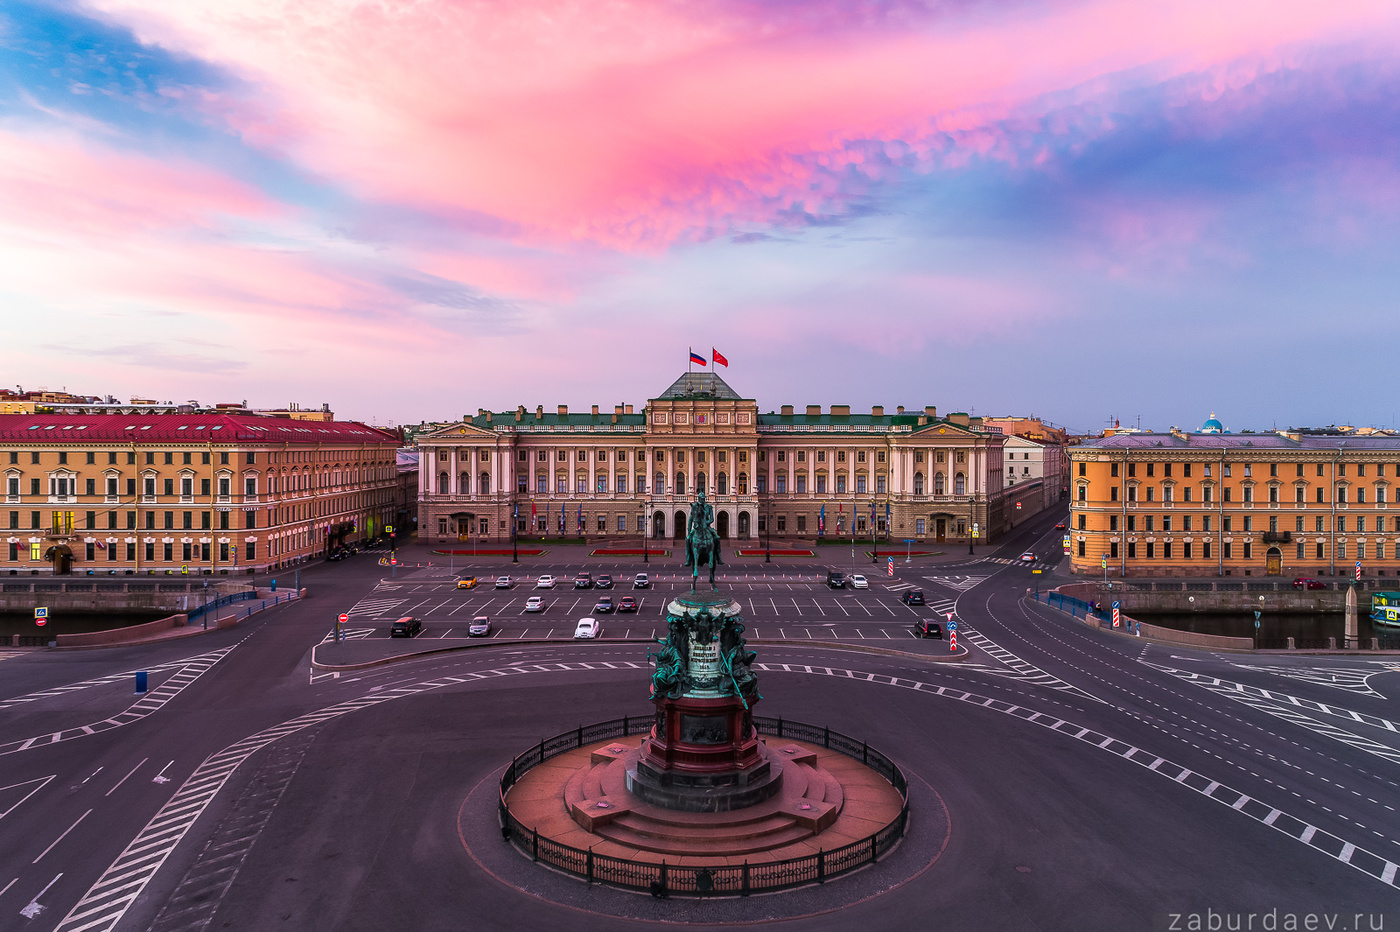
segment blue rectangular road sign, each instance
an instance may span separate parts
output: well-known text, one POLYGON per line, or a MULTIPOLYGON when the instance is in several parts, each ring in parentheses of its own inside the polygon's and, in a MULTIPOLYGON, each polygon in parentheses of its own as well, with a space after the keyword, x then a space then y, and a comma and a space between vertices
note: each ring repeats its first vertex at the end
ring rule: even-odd
POLYGON ((950 621, 946 623, 947 630, 952 631, 957 630, 957 621, 950 621))

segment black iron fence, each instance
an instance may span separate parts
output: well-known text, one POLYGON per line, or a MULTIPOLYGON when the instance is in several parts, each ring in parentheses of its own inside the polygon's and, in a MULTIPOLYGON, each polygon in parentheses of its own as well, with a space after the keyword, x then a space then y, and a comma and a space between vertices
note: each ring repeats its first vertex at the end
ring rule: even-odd
POLYGON ((655 716, 634 716, 583 726, 545 740, 516 757, 507 768, 500 783, 499 812, 503 836, 534 859, 591 882, 668 896, 745 895, 819 883, 878 860, 897 843, 908 827, 908 781, 895 763, 866 743, 824 727, 776 718, 754 717, 754 726, 758 733, 817 744, 862 762, 889 781, 904 801, 896 818, 868 837, 846 845, 797 858, 726 866, 700 867, 619 859, 557 843, 518 821, 506 806, 506 793, 527 771, 556 755, 607 739, 649 733, 655 716))

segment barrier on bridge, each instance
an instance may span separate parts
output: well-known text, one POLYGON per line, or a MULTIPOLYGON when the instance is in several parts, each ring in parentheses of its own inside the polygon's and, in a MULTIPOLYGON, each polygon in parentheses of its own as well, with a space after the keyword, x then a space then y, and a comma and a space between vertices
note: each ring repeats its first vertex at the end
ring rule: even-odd
POLYGON ((234 603, 257 598, 256 590, 249 591, 239 592, 220 597, 213 601, 190 610, 187 614, 190 623, 211 611, 216 611, 221 608, 234 603))

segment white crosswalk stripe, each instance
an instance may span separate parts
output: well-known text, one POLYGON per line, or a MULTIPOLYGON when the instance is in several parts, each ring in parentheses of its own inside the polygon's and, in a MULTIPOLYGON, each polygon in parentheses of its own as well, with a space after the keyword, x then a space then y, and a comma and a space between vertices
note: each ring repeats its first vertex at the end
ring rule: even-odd
MULTIPOLYGON (((0 711, 25 703, 58 696, 81 690, 132 679, 137 671, 132 671, 108 675, 48 689, 0 701, 0 711)), ((213 654, 203 654, 184 659, 147 667, 143 669, 149 673, 181 668, 190 665, 220 659, 213 654)))
POLYGON ((233 645, 190 660, 161 684, 125 710, 99 722, 64 729, 50 734, 15 740, 0 744, 0 756, 67 741, 111 730, 140 720, 160 709, 238 645, 233 645))
POLYGON ((976 647, 1003 664, 1004 668, 969 666, 991 674, 1013 677, 1025 682, 1075 694, 1092 701, 1104 701, 1022 659, 994 642, 964 622, 960 622, 957 631, 960 638, 976 647))
POLYGON ((1400 730, 1389 720, 1258 688, 1144 661, 1147 666, 1202 687, 1215 693, 1296 725, 1392 762, 1400 763, 1400 750, 1303 714, 1296 709, 1304 708, 1346 718, 1358 723, 1370 725, 1395 733, 1400 730))
POLYGON ((369 694, 314 711, 250 736, 207 758, 114 861, 56 927, 56 932, 111 932, 239 766, 263 748, 285 736, 372 705, 449 686, 537 672, 561 672, 598 669, 651 669, 651 663, 628 661, 595 662, 591 664, 556 662, 452 675, 369 694))

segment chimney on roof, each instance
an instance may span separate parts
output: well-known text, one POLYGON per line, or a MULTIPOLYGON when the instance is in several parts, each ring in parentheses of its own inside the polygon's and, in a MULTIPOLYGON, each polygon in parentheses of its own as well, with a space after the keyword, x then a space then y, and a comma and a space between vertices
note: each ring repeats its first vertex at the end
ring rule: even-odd
POLYGON ((624 413, 624 406, 620 404, 614 406, 614 415, 620 415, 624 413))
POLYGON ((902 415, 905 411, 904 405, 898 405, 896 411, 897 415, 902 415))
POLYGON ((525 409, 523 405, 519 405, 516 410, 515 415, 515 421, 521 421, 525 413, 525 409))
POLYGON ((542 420, 543 414, 543 406, 538 404, 536 411, 536 417, 542 420))
POLYGON ((568 413, 568 406, 562 404, 557 406, 557 411, 558 415, 562 418, 567 417, 568 413))
POLYGON ((466 423, 473 423, 473 416, 464 414, 462 420, 466 423))
POLYGON ((884 408, 880 405, 876 405, 872 407, 871 413, 873 417, 884 417, 884 408))
POLYGON ((850 405, 832 405, 830 410, 832 415, 837 416, 849 416, 850 412, 850 405))
POLYGON ((487 423, 490 424, 493 418, 492 412, 488 411, 485 412, 485 418, 487 423))
POLYGON ((781 405, 781 414, 786 416, 790 416, 794 413, 794 409, 792 405, 781 405))
POLYGON ((599 412, 599 406, 595 404, 591 406, 591 413, 594 417, 598 416, 599 412))
POLYGON ((937 411, 936 406, 930 405, 926 405, 923 412, 930 418, 932 419, 937 417, 937 411))
POLYGON ((633 414, 633 406, 630 404, 624 404, 624 414, 633 414))
POLYGON ((821 416, 821 405, 806 405, 806 415, 811 417, 821 416))

